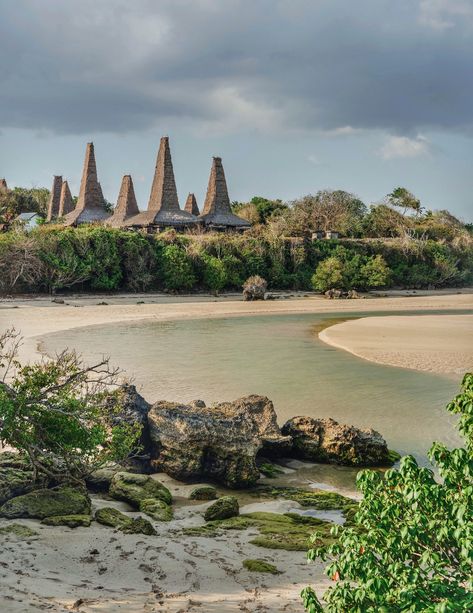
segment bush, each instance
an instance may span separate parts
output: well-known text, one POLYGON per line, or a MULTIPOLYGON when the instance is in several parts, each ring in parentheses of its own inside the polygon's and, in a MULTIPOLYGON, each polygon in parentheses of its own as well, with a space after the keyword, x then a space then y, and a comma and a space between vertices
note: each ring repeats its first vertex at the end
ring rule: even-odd
POLYGON ((225 265, 223 261, 213 256, 208 255, 204 255, 202 259, 204 267, 203 270, 203 278, 205 287, 212 291, 216 296, 227 284, 227 273, 225 265))
POLYGON ((256 276, 252 276, 246 280, 243 286, 243 296, 246 301, 264 300, 266 289, 267 291, 267 282, 262 277, 256 276))
POLYGON ((191 261, 189 257, 182 248, 174 244, 169 244, 163 248, 162 255, 162 272, 164 289, 174 291, 179 291, 192 289, 196 282, 196 278, 191 261))
POLYGON ((465 447, 450 450, 442 443, 433 443, 429 455, 439 474, 439 480, 429 468, 419 467, 412 455, 402 458, 399 470, 391 469, 383 473, 365 470, 358 474, 357 484, 363 495, 358 511, 355 515, 353 527, 334 527, 331 533, 339 539, 332 546, 312 548, 308 555, 310 560, 329 557, 332 561, 326 569, 326 574, 336 583, 324 593, 324 608, 311 588, 306 588, 302 594, 306 610, 313 613, 325 610, 330 613, 377 611, 393 612, 408 611, 465 612, 473 610, 473 584, 471 572, 473 557, 473 373, 464 376, 461 393, 447 406, 447 410, 460 416, 458 428, 465 441, 465 447))

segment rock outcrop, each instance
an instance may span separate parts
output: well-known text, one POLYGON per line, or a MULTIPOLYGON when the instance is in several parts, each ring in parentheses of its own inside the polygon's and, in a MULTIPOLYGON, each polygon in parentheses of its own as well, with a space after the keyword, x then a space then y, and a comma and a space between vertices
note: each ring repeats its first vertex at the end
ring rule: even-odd
POLYGON ((118 510, 110 507, 105 507, 96 511, 95 516, 95 520, 103 525, 115 528, 127 534, 135 534, 156 535, 156 531, 150 522, 144 518, 131 518, 118 510))
POLYGON ((353 426, 341 424, 330 418, 317 419, 305 416, 291 418, 282 428, 282 434, 292 437, 293 447, 292 455, 304 459, 319 462, 324 462, 350 466, 365 466, 388 465, 392 464, 388 448, 385 440, 379 433, 371 429, 359 429, 353 426))
POLYGON ((151 409, 148 415, 153 457, 152 464, 155 469, 162 471, 177 479, 184 480, 212 479, 232 488, 248 487, 256 483, 259 477, 259 472, 255 461, 257 453, 263 449, 290 444, 290 438, 281 436, 272 402, 266 397, 253 395, 231 402, 227 402, 208 407, 201 402, 188 405, 163 401, 157 402, 151 409))

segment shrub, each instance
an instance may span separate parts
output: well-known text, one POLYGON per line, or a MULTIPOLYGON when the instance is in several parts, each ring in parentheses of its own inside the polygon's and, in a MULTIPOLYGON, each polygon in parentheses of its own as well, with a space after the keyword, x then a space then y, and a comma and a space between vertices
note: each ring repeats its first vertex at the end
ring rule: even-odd
POLYGON ((203 270, 203 278, 206 288, 210 289, 216 296, 227 284, 227 273, 225 265, 223 261, 213 256, 208 255, 204 255, 202 259, 204 267, 203 270))
POLYGON ((252 276, 246 280, 243 286, 243 296, 246 301, 260 300, 264 300, 265 293, 267 289, 267 282, 262 277, 256 276, 252 276))
POLYGON ((311 560, 328 557, 332 560, 325 572, 336 583, 324 593, 324 608, 311 588, 306 588, 302 594, 306 610, 312 613, 350 611, 357 613, 368 611, 398 612, 403 611, 435 611, 441 613, 473 610, 473 582, 471 573, 473 556, 473 373, 464 376, 461 393, 447 406, 447 410, 460 416, 458 428, 465 441, 465 447, 450 450, 442 443, 433 443, 429 455, 439 474, 439 480, 431 469, 420 467, 412 456, 402 458, 399 470, 392 469, 383 473, 365 470, 358 474, 357 485, 364 496, 355 515, 353 527, 334 527, 331 533, 339 539, 331 546, 313 548, 308 555, 311 560))
POLYGON ((162 251, 162 269, 163 283, 166 290, 176 291, 189 290, 195 285, 196 279, 190 258, 179 245, 169 244, 164 247, 162 251))

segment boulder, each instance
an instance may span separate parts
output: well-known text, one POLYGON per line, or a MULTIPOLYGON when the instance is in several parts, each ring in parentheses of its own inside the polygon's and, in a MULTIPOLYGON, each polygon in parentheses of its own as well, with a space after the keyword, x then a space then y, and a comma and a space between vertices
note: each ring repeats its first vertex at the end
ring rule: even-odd
POLYGON ((87 494, 84 490, 71 488, 73 487, 65 486, 52 489, 41 489, 10 499, 0 507, 0 516, 8 518, 32 518, 43 519, 47 517, 62 515, 81 515, 90 513, 90 500, 87 494))
POLYGON ((142 501, 146 499, 152 499, 161 500, 168 505, 172 503, 172 497, 170 491, 158 481, 147 475, 123 472, 118 472, 113 477, 110 485, 109 494, 113 498, 127 502, 136 508, 139 508, 142 501))
POLYGON ((152 518, 157 521, 171 521, 173 517, 173 512, 172 507, 161 500, 156 499, 152 498, 153 499, 145 499, 140 502, 139 509, 146 514, 152 518))
POLYGON ((80 514, 76 515, 63 515, 47 517, 43 519, 41 523, 46 525, 53 526, 66 526, 70 528, 85 527, 89 527, 91 523, 91 516, 87 514, 80 514))
POLYGON ((157 470, 162 471, 179 480, 201 480, 212 479, 232 488, 240 488, 254 485, 260 476, 255 460, 258 453, 263 447, 290 444, 290 437, 283 437, 277 424, 276 415, 272 402, 266 397, 253 395, 230 402, 225 402, 209 407, 194 404, 190 405, 161 401, 154 404, 148 415, 153 451, 152 465, 157 470))
POLYGON ((254 275, 256 276, 249 277, 245 282, 243 286, 243 297, 245 301, 264 300, 267 287, 267 281, 258 275, 254 275))
POLYGON ((216 488, 209 486, 200 486, 193 489, 190 494, 189 499, 194 500, 206 501, 215 500, 218 496, 216 488))
POLYGON ((109 489, 113 478, 116 473, 121 471, 120 467, 105 467, 96 470, 85 478, 86 484, 89 489, 94 492, 107 492, 109 489))
POLYGON ((137 534, 154 535, 157 533, 149 521, 142 517, 136 518, 131 518, 118 510, 110 507, 105 507, 96 511, 95 516, 96 521, 104 525, 116 528, 125 533, 130 534, 137 534))
POLYGON ((223 496, 207 508, 204 517, 205 521, 221 520, 231 518, 239 515, 239 506, 237 498, 233 496, 223 496))
POLYGON ((293 455, 302 459, 351 466, 365 466, 388 465, 392 464, 386 442, 379 433, 371 429, 359 429, 353 426, 341 424, 330 418, 317 419, 305 416, 300 416, 293 418, 286 422, 282 429, 283 434, 291 436, 293 441, 293 455))

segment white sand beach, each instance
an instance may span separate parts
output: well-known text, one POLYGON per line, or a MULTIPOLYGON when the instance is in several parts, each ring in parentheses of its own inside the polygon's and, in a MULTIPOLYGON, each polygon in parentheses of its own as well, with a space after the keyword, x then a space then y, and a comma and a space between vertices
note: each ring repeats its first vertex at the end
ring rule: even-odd
POLYGON ((368 360, 387 365, 437 373, 457 375, 473 369, 473 315, 457 314, 433 315, 370 317, 343 322, 327 328, 319 333, 319 338, 330 345, 348 351, 353 354, 368 360))

